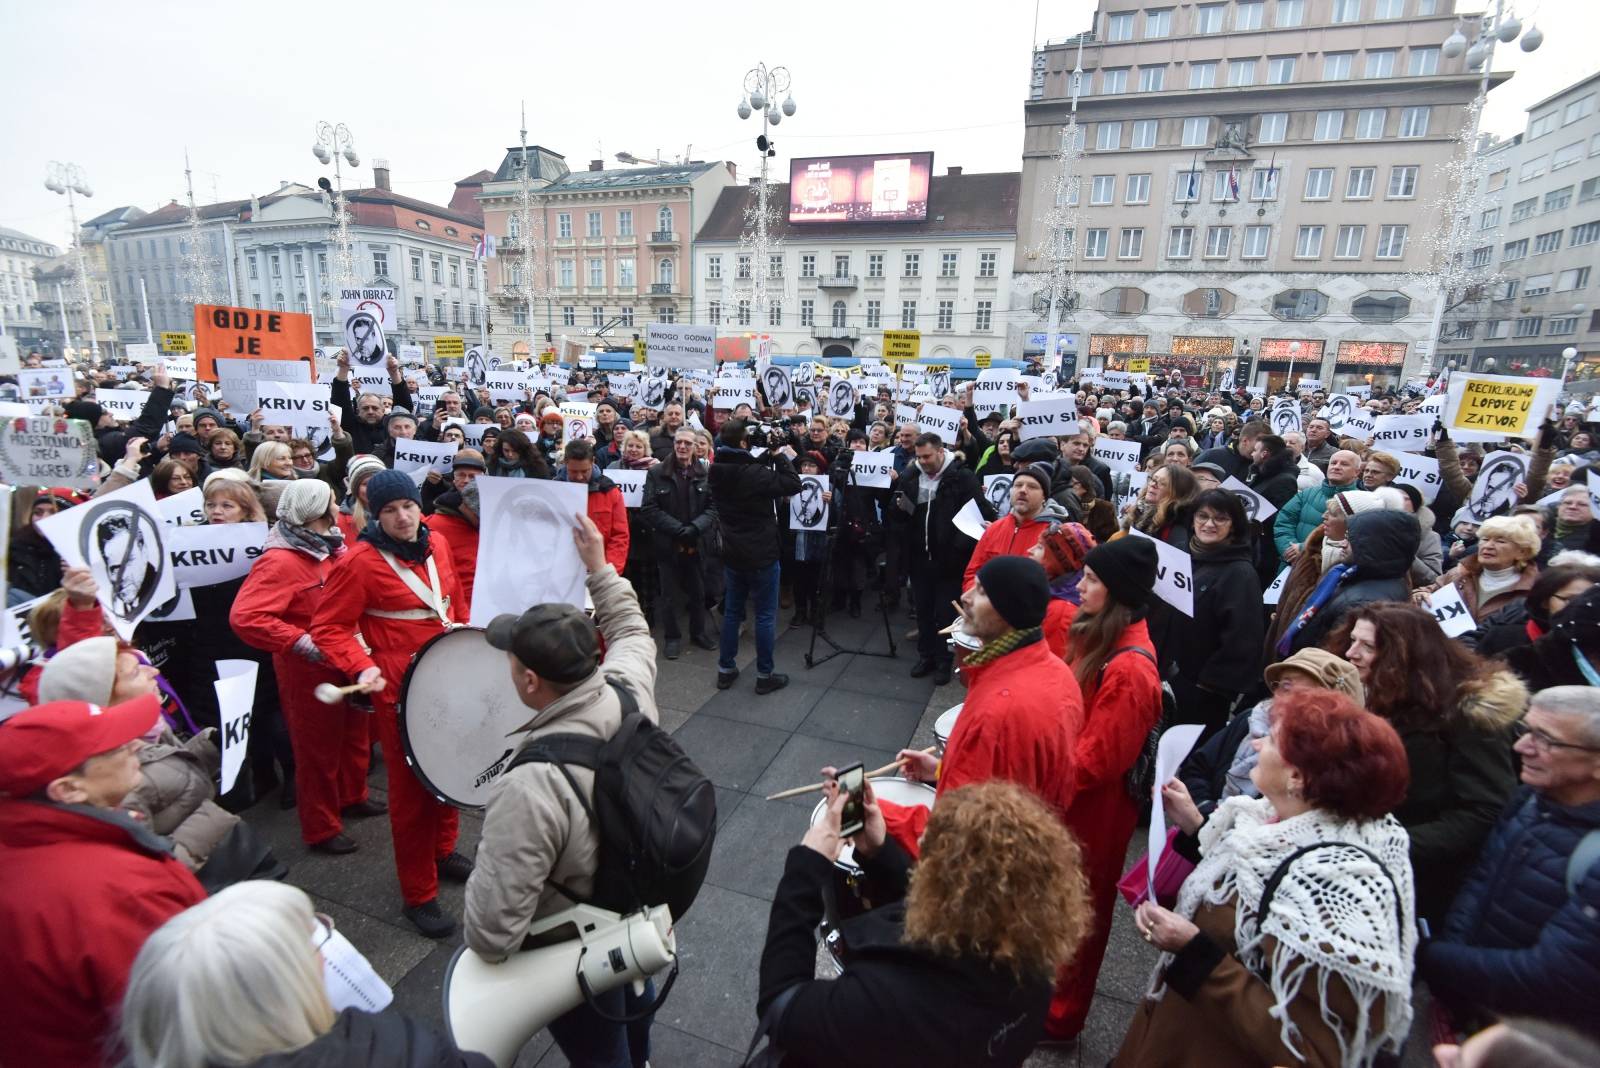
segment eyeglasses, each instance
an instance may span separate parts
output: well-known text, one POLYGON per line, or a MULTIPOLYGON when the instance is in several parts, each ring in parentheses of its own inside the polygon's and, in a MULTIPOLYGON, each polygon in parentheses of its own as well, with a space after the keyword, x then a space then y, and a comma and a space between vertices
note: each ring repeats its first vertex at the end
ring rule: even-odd
POLYGON ((1206 525, 1219 527, 1231 524, 1231 520, 1229 517, 1216 515, 1211 513, 1198 513, 1194 518, 1195 525, 1198 526, 1206 525))
POLYGON ((319 951, 331 938, 335 931, 335 921, 329 916, 323 913, 314 913, 314 919, 316 923, 316 929, 312 934, 313 948, 319 951))
POLYGON ((1531 738, 1536 751, 1546 755, 1555 750, 1562 749, 1583 752, 1600 752, 1600 746, 1589 746, 1561 741, 1540 728, 1534 727, 1523 720, 1516 724, 1515 730, 1518 737, 1526 736, 1531 738))

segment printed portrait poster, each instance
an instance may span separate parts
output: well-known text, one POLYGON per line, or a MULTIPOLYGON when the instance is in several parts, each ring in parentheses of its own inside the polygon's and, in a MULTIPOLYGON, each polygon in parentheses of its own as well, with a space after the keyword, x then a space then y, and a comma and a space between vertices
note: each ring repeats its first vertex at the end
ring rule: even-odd
POLYGON ((363 287, 340 287, 340 310, 345 344, 353 369, 357 367, 371 368, 383 366, 389 353, 386 341, 386 332, 391 329, 395 320, 395 288, 386 286, 367 286, 363 287))
POLYGON ((1286 399, 1275 402, 1269 414, 1269 424, 1278 436, 1293 432, 1302 432, 1300 407, 1297 400, 1286 399))
POLYGON ((643 376, 640 385, 641 407, 655 412, 664 409, 670 390, 669 369, 664 367, 650 367, 643 376))
POLYGON ((1008 516, 1011 506, 1011 498, 1010 494, 1013 478, 1011 474, 1004 473, 984 476, 984 492, 990 503, 995 509, 999 516, 1008 516))
POLYGON ((770 364, 760 369, 758 376, 767 405, 779 410, 790 409, 794 403, 794 392, 791 374, 783 367, 770 364))
POLYGON ((1472 487, 1466 506, 1477 521, 1481 522, 1516 501, 1515 486, 1526 481, 1529 459, 1526 454, 1498 451, 1487 455, 1481 464, 1478 477, 1472 487))
POLYGON ((474 388, 483 388, 487 383, 487 376, 490 369, 488 350, 482 346, 471 346, 466 351, 464 359, 467 384, 474 388))
POLYGON ((828 505, 823 499, 823 494, 829 491, 829 480, 828 476, 807 474, 800 476, 801 490, 790 498, 790 510, 791 528, 800 531, 818 531, 826 529, 828 505))
POLYGON ((585 571, 573 539, 574 517, 586 514, 588 486, 545 479, 519 479, 482 475, 477 478, 481 506, 478 568, 470 624, 484 628, 495 616, 505 613, 520 614, 533 604, 552 602, 585 605, 585 571))
POLYGON ((574 441, 593 437, 598 405, 593 402, 568 401, 560 404, 558 409, 563 418, 563 444, 574 441))
POLYGON ((149 481, 143 478, 127 487, 37 521, 36 527, 68 565, 87 567, 96 581, 99 600, 119 636, 131 642, 135 627, 151 610, 172 598, 177 589, 165 542, 166 526, 149 481))

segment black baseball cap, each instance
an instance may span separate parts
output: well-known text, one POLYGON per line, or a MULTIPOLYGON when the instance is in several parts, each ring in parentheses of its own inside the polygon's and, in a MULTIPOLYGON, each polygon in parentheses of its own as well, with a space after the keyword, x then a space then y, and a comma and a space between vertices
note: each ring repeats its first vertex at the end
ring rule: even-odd
POLYGON ((568 604, 549 603, 534 606, 520 615, 503 614, 492 620, 486 630, 486 637, 491 647, 512 653, 522 664, 542 677, 556 683, 576 683, 592 674, 600 662, 599 640, 595 626, 583 611, 568 604))

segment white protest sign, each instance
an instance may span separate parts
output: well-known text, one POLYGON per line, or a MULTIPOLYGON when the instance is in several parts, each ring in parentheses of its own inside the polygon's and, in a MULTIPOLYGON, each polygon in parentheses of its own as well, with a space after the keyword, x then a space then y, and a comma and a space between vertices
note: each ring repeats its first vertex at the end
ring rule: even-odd
POLYGON ((392 395, 393 381, 384 366, 370 367, 359 367, 352 364, 350 380, 355 393, 372 392, 381 395, 392 395))
POLYGON ((1376 425, 1376 417, 1369 410, 1357 408, 1350 413, 1341 431, 1340 436, 1364 440, 1372 434, 1376 425))
POLYGON ((894 456, 889 452, 874 452, 861 450, 851 452, 851 471, 853 484, 862 487, 887 489, 891 487, 894 456))
POLYGON ((848 419, 853 415, 856 398, 855 388, 847 379, 837 378, 831 384, 828 389, 826 412, 831 417, 848 419))
POLYGON ((215 585, 247 575, 254 561, 264 552, 268 523, 250 523, 171 527, 167 529, 167 546, 176 583, 179 589, 215 585))
POLYGON ((1515 485, 1526 481, 1529 460, 1527 455, 1505 451, 1496 451, 1485 457, 1480 466, 1478 478, 1473 485, 1466 505, 1469 511, 1480 523, 1503 508, 1511 506, 1516 500, 1515 485))
POLYGON ((895 419, 897 424, 917 424, 919 417, 919 412, 917 406, 903 403, 895 403, 895 419))
POLYGON ((331 433, 329 419, 332 408, 329 385, 266 380, 256 384, 253 396, 253 407, 262 411, 265 425, 287 426, 297 436, 331 433))
POLYGON ((1149 539, 1157 547, 1158 563, 1154 593, 1163 600, 1188 616, 1193 617, 1193 594, 1192 561, 1189 553, 1170 545, 1161 539, 1153 538, 1136 529, 1130 529, 1132 534, 1149 539))
POLYGON ((1375 448, 1388 452, 1421 452, 1427 448, 1434 420, 1431 415, 1414 415, 1390 414, 1377 417, 1371 436, 1375 448))
POLYGON ((153 363, 160 359, 159 346, 153 342, 146 343, 130 343, 125 346, 125 355, 132 363, 153 363))
POLYGON ((216 661, 218 678, 213 684, 216 693, 220 717, 219 741, 221 752, 221 792, 225 793, 233 787, 244 763, 253 713, 254 695, 258 665, 255 661, 238 659, 216 661))
POLYGON ((1371 397, 1372 386, 1368 384, 1351 384, 1346 387, 1346 392, 1351 396, 1362 401, 1371 397))
POLYGON ((984 477, 984 495, 1001 518, 1008 515, 1011 509, 1011 489, 1014 475, 1007 473, 988 475, 984 477))
POLYGON ((716 409, 730 411, 740 404, 747 404, 754 408, 757 402, 755 380, 751 378, 737 378, 719 377, 714 385, 713 405, 716 409))
MULTIPOLYGON (((1009 369, 1012 375, 1008 378, 986 379, 981 377, 974 385, 972 400, 973 407, 980 416, 995 412, 1008 416, 1012 405, 1018 401, 1018 379, 1016 369, 1009 369)), ((991 372, 987 370, 982 373, 986 375, 991 372)))
POLYGON ((1298 382, 1297 387, 1297 392, 1312 392, 1322 389, 1322 382, 1318 379, 1306 377, 1302 377, 1298 382))
POLYGON ((415 367, 423 364, 425 360, 425 351, 422 345, 411 343, 407 343, 399 346, 399 360, 403 365, 415 367))
POLYGON ((197 360, 192 356, 185 357, 169 357, 164 361, 168 375, 172 378, 193 381, 197 379, 197 360))
POLYGON ((1106 464, 1111 470, 1131 472, 1138 470, 1142 445, 1138 440, 1115 439, 1102 435, 1095 439, 1092 454, 1106 464))
POLYGON ((1348 394, 1339 394, 1329 398, 1324 406, 1318 413, 1318 417, 1327 420, 1332 431, 1336 433, 1342 431, 1357 406, 1356 399, 1348 394))
POLYGON ((10 418, 0 424, 0 477, 13 486, 55 486, 91 490, 98 485, 98 450, 96 440, 87 422, 46 417, 10 418))
POLYGON ((475 448, 481 448, 486 430, 493 428, 498 433, 500 429, 497 424, 487 423, 466 423, 458 420, 454 425, 460 426, 466 439, 467 444, 475 448))
POLYGON ((165 524, 172 527, 188 525, 201 525, 205 523, 203 491, 201 487, 196 486, 159 500, 157 503, 165 524))
MULTIPOLYGON (((311 364, 305 360, 258 360, 231 358, 219 358, 215 361, 221 396, 236 412, 249 413, 256 405, 259 385, 276 382, 295 384, 311 384, 311 364)), ((325 412, 320 420, 325 426, 327 418, 325 412)), ((383 379, 387 383, 387 372, 383 379)))
POLYGON ((1268 424, 1279 437, 1290 432, 1302 432, 1301 414, 1298 402, 1292 399, 1275 401, 1268 415, 1268 424))
POLYGON ((781 410, 794 407, 794 383, 791 373, 785 368, 777 365, 769 364, 757 369, 757 379, 761 387, 761 392, 768 406, 781 410))
POLYGON ((57 369, 26 369, 15 372, 24 400, 63 404, 73 398, 75 393, 72 374, 68 371, 57 369))
POLYGON ((97 583, 97 596, 120 637, 131 642, 135 627, 153 608, 169 600, 176 591, 173 570, 167 558, 166 529, 149 480, 143 478, 126 487, 37 521, 35 526, 69 566, 87 567, 97 583))
POLYGON ((591 402, 567 401, 559 405, 559 411, 563 418, 563 444, 574 441, 592 437, 598 404, 591 402))
POLYGON ((953 446, 958 436, 962 415, 959 411, 931 402, 921 406, 918 417, 918 433, 936 433, 946 446, 953 446))
POLYGON ((1022 440, 1069 435, 1076 432, 1079 425, 1075 398, 1069 396, 1055 398, 1045 398, 1018 402, 1017 417, 1020 424, 1020 436, 1022 440))
POLYGON ((1227 490, 1238 497, 1244 508, 1247 518, 1252 521, 1264 522, 1277 512, 1277 508, 1263 496, 1233 476, 1229 476, 1220 484, 1220 488, 1227 490))
POLYGON ((645 481, 648 474, 646 470, 613 469, 605 471, 603 475, 619 487, 626 508, 637 508, 642 506, 645 481))
POLYGON ((1413 486, 1418 489, 1425 505, 1431 505, 1439 492, 1442 482, 1438 460, 1416 452, 1404 452, 1393 454, 1401 466, 1395 481, 1413 486))
POLYGON ((977 498, 971 498, 952 519, 953 525, 964 534, 974 540, 981 539, 987 526, 987 522, 984 517, 977 498))
POLYGON ((510 371, 495 371, 487 374, 485 387, 489 392, 491 400, 496 403, 513 402, 523 400, 528 389, 528 379, 525 373, 510 371))
POLYGON ((479 554, 470 623, 483 628, 500 613, 521 614, 531 604, 554 602, 582 606, 585 602, 585 570, 571 536, 576 516, 587 514, 587 485, 543 479, 521 479, 480 475, 476 480, 480 496, 479 554))
POLYGON ((1268 605, 1276 605, 1280 603, 1282 592, 1292 568, 1285 565, 1280 571, 1273 581, 1263 593, 1263 604, 1268 605))
POLYGON ((341 287, 339 301, 345 349, 349 355, 352 371, 362 368, 384 368, 389 352, 385 335, 396 327, 395 307, 396 295, 395 286, 365 286, 341 287))
POLYGON ((1434 616, 1447 636, 1454 638, 1477 629, 1477 623, 1454 584, 1447 584, 1427 598, 1427 608, 1434 616))
POLYGON ((120 422, 128 422, 137 417, 149 396, 146 392, 138 390, 120 390, 96 389, 94 399, 107 412, 120 422))
POLYGON ((404 472, 426 471, 446 475, 451 473, 454 457, 459 448, 455 443, 447 441, 436 442, 417 439, 394 439, 394 469, 404 472))
POLYGON ((801 490, 790 498, 790 528, 799 531, 823 531, 827 524, 828 506, 823 499, 823 494, 829 492, 830 480, 826 475, 800 474, 801 490))
POLYGON ((716 325, 650 322, 646 329, 646 365, 684 369, 710 369, 716 366, 715 351, 717 332, 716 325))
POLYGON ((1153 901, 1156 897, 1154 880, 1157 866, 1167 846, 1167 834, 1164 811, 1161 799, 1161 789, 1175 774, 1199 738, 1204 728, 1202 724, 1182 724, 1171 727, 1162 733, 1158 741, 1154 781, 1152 787, 1153 805, 1147 843, 1147 896, 1153 901))
POLYGON ((1459 441, 1498 440, 1503 437, 1531 437, 1552 405, 1556 403, 1562 387, 1561 379, 1504 376, 1463 372, 1456 372, 1450 376, 1443 419, 1453 438, 1459 441))
POLYGON ((1128 371, 1102 370, 1100 374, 1100 384, 1106 388, 1126 392, 1131 384, 1131 377, 1128 371))

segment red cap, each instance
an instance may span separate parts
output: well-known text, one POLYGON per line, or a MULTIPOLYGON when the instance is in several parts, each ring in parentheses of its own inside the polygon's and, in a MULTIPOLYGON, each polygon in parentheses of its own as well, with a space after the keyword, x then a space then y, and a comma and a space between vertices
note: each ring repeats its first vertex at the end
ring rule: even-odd
POLYGON ((0 796, 20 798, 32 795, 57 778, 69 774, 90 758, 116 749, 148 732, 160 717, 161 705, 159 697, 151 693, 109 708, 78 701, 52 702, 23 710, 0 724, 0 796))

